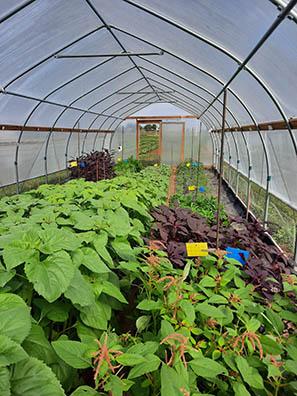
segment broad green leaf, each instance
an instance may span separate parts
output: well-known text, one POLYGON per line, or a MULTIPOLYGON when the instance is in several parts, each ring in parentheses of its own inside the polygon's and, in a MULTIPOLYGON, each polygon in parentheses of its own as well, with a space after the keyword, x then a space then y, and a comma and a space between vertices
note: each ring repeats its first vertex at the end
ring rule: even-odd
POLYGON ((213 306, 206 303, 199 303, 195 305, 195 310, 206 316, 211 317, 214 319, 224 319, 224 315, 218 308, 213 306))
POLYGON ((29 249, 24 242, 20 241, 15 241, 3 249, 3 257, 5 265, 7 269, 7 270, 11 270, 24 263, 34 255, 35 251, 34 249, 29 249))
POLYGON ((134 345, 127 350, 127 353, 140 354, 144 356, 144 355, 148 355, 153 354, 157 351, 159 347, 159 343, 157 342, 152 341, 148 341, 144 343, 139 343, 135 345, 134 345))
POLYGON ((1 368, 0 369, 0 395, 3 396, 11 396, 10 387, 10 373, 8 369, 4 367, 3 367, 1 368))
MULTIPOLYGON (((266 318, 269 322, 276 330, 281 335, 284 329, 284 325, 278 313, 275 312, 270 309, 267 309, 265 313, 266 314, 266 318)), ((265 318, 264 314, 263 315, 265 318)))
POLYGON ((281 318, 292 322, 295 323, 297 323, 297 317, 296 313, 286 310, 282 310, 279 315, 280 315, 281 318))
POLYGON ((46 254, 51 254, 61 250, 73 251, 77 249, 81 245, 81 241, 76 237, 75 233, 62 229, 51 227, 49 227, 39 233, 42 243, 39 249, 42 252, 46 254))
POLYGON ((136 258, 135 253, 131 247, 128 241, 120 238, 119 237, 110 242, 112 246, 112 247, 120 258, 127 261, 135 261, 136 258))
POLYGON ((223 374, 228 375, 228 373, 225 367, 212 359, 201 356, 200 358, 197 358, 193 360, 189 363, 195 374, 202 377, 207 378, 214 378, 220 374, 223 374))
POLYGON ((64 293, 65 297, 69 299, 73 304, 78 304, 81 306, 87 306, 93 304, 95 301, 94 294, 91 286, 78 269, 75 269, 74 277, 71 281, 70 285, 64 293))
POLYGON ((250 394, 244 385, 245 384, 243 384, 239 382, 235 382, 231 384, 233 385, 232 386, 234 393, 235 396, 250 396, 250 394))
POLYGON ((33 300, 33 304, 37 306, 41 311, 40 317, 40 321, 43 317, 46 317, 51 320, 55 322, 64 322, 68 319, 69 313, 71 306, 61 301, 58 301, 51 303, 41 298, 36 298, 33 300))
POLYGON ((140 203, 137 198, 133 193, 128 191, 128 193, 122 195, 120 199, 122 205, 126 207, 134 210, 140 214, 146 217, 150 218, 145 206, 140 203))
POLYGON ((216 282, 213 278, 209 276, 205 276, 205 278, 204 276, 200 282, 199 282, 198 286, 207 287, 214 287, 216 286, 216 282))
POLYGON ((31 261, 25 265, 25 272, 28 278, 34 284, 34 289, 48 301, 52 302, 59 298, 68 288, 73 277, 75 268, 69 255, 69 254, 64 251, 59 251, 49 256, 43 261, 39 261, 38 257, 36 257, 31 261))
POLYGON ((94 226, 95 222, 93 218, 89 216, 84 213, 80 212, 75 212, 73 213, 72 213, 70 218, 73 223, 74 227, 75 228, 79 230, 86 231, 92 230, 94 226))
POLYGON ((228 300, 224 297, 220 295, 216 294, 215 294, 209 298, 208 301, 209 304, 228 304, 228 300))
POLYGON ((180 396, 186 392, 189 392, 188 384, 183 382, 183 378, 177 373, 175 369, 170 367, 165 364, 162 364, 161 371, 161 396, 180 396))
POLYGON ((91 358, 87 356, 89 349, 86 345, 78 341, 62 340, 54 341, 53 340, 52 345, 57 355, 69 365, 77 369, 81 369, 91 367, 91 358))
POLYGON ((289 345, 286 347, 288 354, 292 359, 297 361, 297 346, 289 345))
POLYGON ((100 301, 96 301, 95 303, 89 306, 80 308, 80 316, 83 323, 88 326, 96 329, 105 330, 107 329, 107 324, 110 319, 111 315, 111 310, 110 306, 100 301))
POLYGON ((261 326, 261 322, 254 318, 251 318, 246 324, 247 331, 252 332, 256 332, 259 328, 261 326))
POLYGON ((115 210, 111 211, 108 211, 108 213, 106 213, 105 217, 109 225, 111 233, 115 236, 121 236, 126 237, 129 233, 132 228, 130 224, 130 220, 128 212, 123 208, 121 207, 115 210))
POLYGON ((161 301, 160 300, 156 301, 144 299, 138 304, 136 308, 137 308, 141 310, 151 311, 152 310, 159 310, 161 309, 163 305, 161 301))
POLYGON ((17 343, 5 335, 0 335, 0 367, 8 366, 26 358, 28 356, 27 355, 23 348, 17 343))
POLYGON ((148 316, 144 315, 139 317, 138 318, 136 321, 136 327, 138 332, 140 333, 145 330, 149 325, 151 321, 151 316, 148 316))
POLYGON ((93 244, 97 252, 102 259, 112 268, 114 267, 114 264, 112 259, 106 247, 108 241, 108 237, 107 233, 103 232, 100 232, 102 233, 96 235, 93 240, 93 244))
POLYGON ((185 316, 185 320, 190 324, 192 324, 195 322, 195 318, 196 316, 194 307, 192 303, 188 300, 183 300, 180 302, 180 306, 185 316))
POLYGON ((87 268, 93 272, 98 273, 106 273, 110 272, 110 270, 102 260, 96 252, 95 250, 89 247, 85 247, 80 250, 82 251, 84 255, 82 264, 87 267, 87 268))
POLYGON ((30 313, 29 309, 22 298, 13 294, 8 293, 4 294, 0 294, 0 335, 6 335, 14 341, 20 343, 26 338, 30 331, 31 325, 31 320, 30 313))
POLYGON ((32 323, 31 331, 22 344, 25 351, 31 356, 43 361, 48 365, 54 363, 57 359, 55 352, 53 350, 51 345, 45 335, 43 330, 41 326, 32 323))
POLYGON ((128 303, 126 299, 121 292, 119 288, 112 283, 104 280, 102 282, 102 287, 103 287, 102 291, 106 294, 113 297, 119 301, 123 303, 128 303))
POLYGON ((260 389, 264 389, 264 385, 263 380, 261 376, 256 369, 250 366, 245 358, 241 356, 237 356, 235 359, 237 366, 242 377, 245 382, 253 388, 260 389))
POLYGON ((129 379, 131 379, 139 377, 147 373, 157 370, 161 362, 159 358, 155 355, 151 354, 145 356, 146 361, 147 362, 141 363, 133 367, 129 373, 128 378, 129 379))
POLYGON ((168 321, 164 320, 162 320, 161 323, 161 327, 160 331, 162 339, 163 339, 169 335, 175 333, 175 329, 174 328, 168 321))
POLYGON ((288 360, 285 362, 285 366, 286 370, 292 373, 297 376, 297 361, 295 360, 288 360))
POLYGON ((263 348, 264 353, 270 354, 273 355, 278 355, 282 353, 283 351, 281 344, 277 343, 272 337, 272 336, 261 335, 260 337, 260 341, 263 348))
POLYGON ((121 364, 125 366, 134 366, 141 363, 146 362, 146 358, 143 356, 139 354, 135 354, 126 353, 119 355, 116 360, 121 364))
POLYGON ((31 396, 35 395, 42 396, 66 396, 58 380, 50 368, 36 358, 31 357, 15 364, 11 378, 11 390, 12 396, 31 396))
POLYGON ((16 272, 16 270, 6 270, 4 266, 0 263, 0 287, 2 288, 15 276, 16 272))
POLYGON ((79 387, 69 396, 99 396, 100 394, 94 389, 88 386, 84 385, 79 387))
POLYGON ((94 345, 96 349, 97 348, 97 344, 95 340, 99 338, 99 336, 100 335, 96 334, 100 332, 101 335, 101 331, 95 330, 91 328, 86 326, 79 321, 78 321, 76 325, 76 328, 78 336, 83 343, 85 344, 94 345))

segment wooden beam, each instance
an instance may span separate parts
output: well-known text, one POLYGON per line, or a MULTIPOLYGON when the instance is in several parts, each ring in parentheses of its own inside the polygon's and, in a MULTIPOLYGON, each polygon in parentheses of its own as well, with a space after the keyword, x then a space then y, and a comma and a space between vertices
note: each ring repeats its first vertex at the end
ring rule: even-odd
POLYGON ((196 115, 179 115, 175 116, 171 115, 169 116, 164 115, 160 116, 129 116, 125 118, 126 120, 129 119, 135 119, 141 121, 154 120, 173 119, 196 119, 199 117, 196 115))
MULTIPOLYGON (((258 124, 259 130, 287 130, 286 123, 281 120, 279 121, 264 122, 258 124)), ((255 125, 251 124, 249 125, 244 125, 240 127, 235 127, 227 128, 226 127, 225 132, 233 132, 248 131, 256 131, 257 129, 255 125)), ((291 118, 290 120, 289 118, 289 123, 292 129, 297 129, 297 118, 291 118)), ((215 129, 217 130, 213 130, 213 132, 218 133, 222 132, 221 131, 220 129, 215 129)))
POLYGON ((111 133, 115 131, 111 130, 107 130, 89 129, 69 128, 55 127, 53 128, 49 126, 34 126, 30 125, 22 126, 24 125, 4 124, 0 124, 0 134, 2 130, 3 131, 24 131, 37 132, 50 132, 50 131, 54 132, 69 133, 69 132, 80 133, 88 132, 89 133, 111 133))

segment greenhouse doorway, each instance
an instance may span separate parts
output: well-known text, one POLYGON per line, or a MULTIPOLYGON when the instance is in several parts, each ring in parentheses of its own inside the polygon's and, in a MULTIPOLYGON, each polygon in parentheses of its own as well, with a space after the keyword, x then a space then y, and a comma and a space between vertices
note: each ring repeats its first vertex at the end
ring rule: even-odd
POLYGON ((184 152, 185 130, 185 122, 162 122, 160 125, 160 139, 161 145, 160 149, 161 155, 161 162, 165 164, 172 165, 177 165, 184 161, 184 152))
POLYGON ((148 121, 144 123, 138 123, 137 128, 137 158, 148 163, 160 163, 160 149, 161 145, 160 136, 160 121, 156 121, 150 122, 148 121))

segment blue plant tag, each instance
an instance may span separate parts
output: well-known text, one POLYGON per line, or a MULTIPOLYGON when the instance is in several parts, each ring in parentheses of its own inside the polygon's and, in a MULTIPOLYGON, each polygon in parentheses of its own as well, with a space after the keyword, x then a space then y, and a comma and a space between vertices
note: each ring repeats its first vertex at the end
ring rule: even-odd
POLYGON ((124 163, 128 163, 128 159, 124 159, 123 161, 124 163))
POLYGON ((250 254, 250 252, 236 248, 228 247, 225 250, 227 251, 227 255, 224 257, 234 259, 238 261, 244 266, 250 254))
POLYGON ((204 186, 200 186, 202 187, 199 187, 199 192, 206 192, 206 188, 204 186))

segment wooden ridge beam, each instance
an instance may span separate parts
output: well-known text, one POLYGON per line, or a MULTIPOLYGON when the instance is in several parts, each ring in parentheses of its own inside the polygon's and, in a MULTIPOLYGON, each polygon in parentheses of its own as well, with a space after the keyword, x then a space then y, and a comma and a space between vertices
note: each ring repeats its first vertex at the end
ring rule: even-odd
MULTIPOLYGON (((281 120, 279 121, 264 122, 258 124, 259 130, 265 131, 266 130, 287 130, 287 126, 285 122, 286 121, 281 120)), ((256 125, 251 124, 249 125, 243 125, 239 128, 240 127, 235 127, 225 128, 225 132, 236 132, 245 131, 243 132, 255 131, 257 130, 256 125)), ((292 129, 297 129, 297 118, 292 118, 288 120, 288 121, 292 129)), ((220 133, 221 131, 220 129, 216 129, 211 132, 220 133)))
POLYGON ((29 125, 23 126, 24 125, 6 124, 0 124, 0 134, 2 130, 3 131, 17 131, 44 132, 51 132, 49 131, 64 133, 68 133, 72 132, 77 133, 85 133, 83 132, 92 133, 111 133, 115 132, 112 130, 106 130, 90 129, 70 128, 58 127, 36 126, 29 125))

